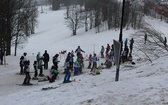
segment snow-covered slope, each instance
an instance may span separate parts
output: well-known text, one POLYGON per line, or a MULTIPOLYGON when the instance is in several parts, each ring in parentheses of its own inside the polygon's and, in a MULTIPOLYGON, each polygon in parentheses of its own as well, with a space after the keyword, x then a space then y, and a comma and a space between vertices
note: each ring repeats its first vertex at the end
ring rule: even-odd
MULTIPOLYGON (((60 70, 59 79, 53 83, 45 82, 39 82, 38 85, 32 86, 21 86, 15 85, 23 82, 24 76, 22 75, 14 75, 19 72, 19 61, 20 55, 24 52, 28 52, 28 58, 31 62, 31 70, 33 71, 32 64, 38 51, 43 54, 44 50, 48 50, 51 57, 62 50, 72 51, 76 49, 79 44, 83 50, 85 50, 84 56, 88 55, 94 51, 99 55, 99 52, 102 45, 106 46, 107 43, 112 44, 113 39, 118 39, 119 31, 108 31, 97 34, 92 30, 86 33, 79 31, 77 36, 71 36, 71 31, 66 27, 64 17, 65 10, 51 11, 46 8, 44 13, 39 15, 39 25, 37 30, 35 34, 29 38, 28 43, 24 45, 24 48, 19 50, 17 57, 11 56, 6 57, 7 65, 0 65, 0 105, 62 105, 168 105, 168 72, 167 67, 168 57, 163 57, 158 59, 152 63, 148 62, 140 62, 135 59, 136 65, 132 66, 127 66, 130 64, 122 64, 120 68, 120 77, 118 82, 115 82, 116 67, 114 66, 110 69, 103 69, 100 75, 92 76, 94 75, 89 75, 89 69, 86 69, 89 62, 85 61, 85 67, 83 70, 84 73, 78 76, 71 76, 71 80, 75 80, 76 81, 68 84, 61 84, 63 81, 64 74, 62 74, 63 70, 63 64, 65 59, 65 55, 60 55, 59 72, 60 70), (58 88, 52 90, 44 91, 40 90, 44 87, 52 87, 58 86, 58 88)), ((130 39, 135 31, 130 30, 128 31, 123 30, 123 39, 127 38, 130 39)), ((159 24, 160 30, 163 29, 164 30, 168 25, 164 24, 163 26, 161 21, 158 23, 156 19, 153 23, 155 24, 159 24)), ((99 64, 104 62, 106 60, 100 58, 99 64)), ((48 75, 49 70, 44 70, 44 74, 48 75)), ((37 83, 37 80, 31 80, 31 83, 37 83)), ((135 49, 132 53, 136 53, 135 49)), ((51 62, 50 60, 49 66, 51 66, 51 62)), ((33 76, 33 73, 30 74, 33 76)))

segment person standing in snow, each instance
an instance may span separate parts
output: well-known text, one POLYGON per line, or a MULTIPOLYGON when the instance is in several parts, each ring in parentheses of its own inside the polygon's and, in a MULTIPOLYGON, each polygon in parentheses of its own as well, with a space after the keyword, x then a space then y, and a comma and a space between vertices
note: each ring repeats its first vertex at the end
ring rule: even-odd
POLYGON ((67 83, 71 82, 70 79, 71 75, 70 70, 70 65, 68 60, 66 63, 65 61, 65 75, 63 83, 67 83))
POLYGON ((0 57, 1 65, 3 65, 3 61, 4 53, 0 47, 0 57))
POLYGON ((80 64, 78 60, 78 58, 74 63, 74 76, 75 76, 79 74, 80 64))
POLYGON ((92 54, 90 54, 88 59, 89 63, 89 64, 87 68, 90 69, 91 69, 92 61, 92 54))
POLYGON ((95 68, 97 68, 97 61, 99 61, 99 60, 96 55, 95 53, 94 56, 92 58, 93 65, 91 71, 95 68))
POLYGON ((144 41, 145 41, 144 44, 146 44, 147 38, 147 34, 145 32, 144 41))
POLYGON ((106 56, 107 56, 110 49, 110 45, 108 44, 107 43, 106 52, 106 56))
POLYGON ((166 36, 164 42, 165 48, 166 46, 167 40, 166 36))
POLYGON ((74 57, 73 53, 70 53, 69 64, 70 62, 70 68, 72 72, 73 70, 73 66, 74 60, 73 56, 74 57))
POLYGON ((101 58, 104 58, 104 52, 105 50, 103 45, 101 48, 100 54, 101 52, 101 58))
POLYGON ((134 41, 133 37, 130 41, 130 47, 129 45, 130 49, 130 53, 132 53, 133 45, 134 41))
POLYGON ((28 60, 24 62, 25 67, 24 68, 25 78, 23 84, 24 85, 32 85, 30 82, 30 77, 31 79, 30 74, 30 69, 29 64, 30 66, 30 61, 28 60))
POLYGON ((28 53, 24 52, 20 59, 20 63, 19 61, 20 67, 20 73, 18 74, 23 75, 24 73, 25 61, 27 61, 27 56, 26 58, 27 54, 28 53))
POLYGON ((126 48, 128 42, 128 38, 126 38, 124 44, 126 48))
POLYGON ((34 70, 35 74, 34 72, 34 78, 37 79, 38 72, 38 68, 37 61, 34 61, 33 68, 34 66, 34 70))
POLYGON ((45 50, 45 53, 43 55, 44 59, 43 57, 44 65, 44 69, 48 69, 48 64, 50 57, 48 53, 47 54, 47 50, 45 50))
POLYGON ((42 76, 44 76, 43 71, 43 65, 44 67, 43 62, 43 56, 40 56, 38 62, 38 66, 40 70, 39 75, 40 76, 44 77, 42 76))
POLYGON ((40 52, 38 52, 36 56, 36 60, 38 65, 38 69, 40 69, 39 64, 40 56, 40 52))
POLYGON ((76 54, 77 52, 77 57, 78 59, 82 51, 83 52, 85 53, 85 51, 83 51, 80 47, 79 45, 75 51, 76 54))
POLYGON ((56 67, 54 68, 58 70, 58 63, 61 61, 58 60, 59 54, 56 54, 53 58, 53 65, 56 67))

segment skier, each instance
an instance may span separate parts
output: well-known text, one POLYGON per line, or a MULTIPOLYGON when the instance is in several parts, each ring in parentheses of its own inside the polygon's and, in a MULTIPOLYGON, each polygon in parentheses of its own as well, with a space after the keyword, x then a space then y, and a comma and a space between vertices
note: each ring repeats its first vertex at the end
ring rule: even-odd
POLYGON ((27 61, 27 56, 26 58, 27 53, 26 52, 24 53, 23 54, 20 58, 20 63, 19 61, 20 67, 20 73, 18 74, 23 75, 24 73, 24 65, 25 63, 23 62, 27 61))
POLYGON ((70 66, 69 62, 65 62, 65 75, 63 83, 68 83, 72 81, 69 80, 71 76, 70 70, 70 66))
POLYGON ((79 58, 81 52, 84 52, 85 53, 85 51, 83 51, 80 47, 79 45, 75 51, 76 54, 77 52, 77 58, 79 58))
POLYGON ((44 65, 44 69, 48 69, 48 64, 50 57, 48 53, 47 54, 47 50, 45 50, 45 53, 43 55, 44 59, 43 57, 44 65))
POLYGON ((30 77, 31 79, 30 74, 30 66, 29 68, 30 64, 30 61, 28 60, 24 62, 24 71, 25 75, 26 75, 24 80, 23 85, 32 85, 30 82, 30 77))
POLYGON ((101 48, 100 54, 101 52, 101 58, 104 58, 104 52, 105 50, 103 45, 101 48))

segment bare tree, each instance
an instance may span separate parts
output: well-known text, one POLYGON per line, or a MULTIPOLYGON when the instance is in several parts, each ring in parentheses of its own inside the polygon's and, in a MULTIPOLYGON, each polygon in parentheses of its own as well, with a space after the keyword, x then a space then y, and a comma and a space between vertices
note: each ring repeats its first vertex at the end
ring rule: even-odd
POLYGON ((80 10, 80 7, 76 6, 74 6, 70 8, 69 11, 69 15, 67 19, 66 18, 67 22, 66 20, 67 24, 67 25, 72 31, 72 35, 76 35, 77 33, 76 32, 78 28, 83 27, 83 25, 82 18, 83 18, 82 14, 80 10))
POLYGON ((0 27, 3 27, 4 30, 0 30, 0 34, 1 32, 3 36, 1 39, 2 40, 3 38, 3 42, 5 43, 5 50, 7 51, 6 54, 9 55, 11 54, 11 45, 15 45, 15 56, 16 54, 17 44, 19 44, 20 39, 24 39, 20 37, 22 37, 34 33, 34 29, 36 24, 37 12, 37 8, 36 8, 33 0, 2 0, 1 2, 0 0, 1 9, 2 9, 0 17, 0 23, 4 23, 2 24, 0 24, 0 27), (5 7, 2 6, 5 5, 5 7))
POLYGON ((164 41, 165 35, 163 33, 159 32, 153 28, 148 24, 147 23, 141 26, 141 30, 135 34, 137 36, 135 36, 137 40, 135 42, 136 47, 138 50, 136 51, 139 51, 143 53, 148 59, 149 60, 152 62, 152 60, 168 54, 168 46, 166 45, 165 45, 164 41), (144 42, 144 35, 147 34, 147 39, 145 44, 144 42))

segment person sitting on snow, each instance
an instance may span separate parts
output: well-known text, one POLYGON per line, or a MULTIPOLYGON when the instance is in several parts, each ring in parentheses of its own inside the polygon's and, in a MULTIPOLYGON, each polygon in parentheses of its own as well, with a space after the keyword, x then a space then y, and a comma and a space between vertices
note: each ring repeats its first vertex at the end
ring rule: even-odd
POLYGON ((95 67, 94 67, 92 71, 91 72, 92 75, 99 75, 100 73, 99 69, 95 67))
POLYGON ((56 66, 52 66, 51 69, 50 73, 48 77, 48 79, 50 83, 54 82, 57 78, 58 74, 58 70, 54 67, 56 66))

